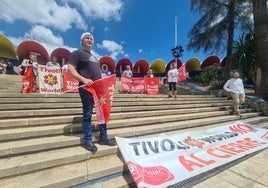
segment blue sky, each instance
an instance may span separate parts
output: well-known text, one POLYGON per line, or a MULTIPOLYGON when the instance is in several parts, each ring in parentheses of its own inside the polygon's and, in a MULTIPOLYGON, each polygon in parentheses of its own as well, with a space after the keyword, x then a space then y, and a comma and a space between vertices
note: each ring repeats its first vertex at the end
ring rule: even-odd
POLYGON ((177 17, 177 44, 183 46, 184 50, 183 56, 180 58, 182 62, 186 62, 190 57, 198 57, 201 62, 207 57, 215 54, 205 54, 201 51, 197 53, 187 50, 188 38, 187 33, 198 19, 199 15, 190 11, 190 0, 89 0, 0 0, 0 32, 7 36, 11 40, 15 47, 19 45, 23 40, 30 39, 36 40, 42 44, 47 50, 49 54, 55 49, 59 47, 67 48, 70 52, 80 47, 80 35, 85 31, 89 31, 93 33, 95 40, 93 51, 99 57, 104 55, 108 55, 114 58, 115 62, 124 57, 129 58, 133 64, 139 59, 144 58, 151 64, 156 59, 163 59, 167 64, 172 58, 171 49, 175 44, 175 17, 177 17))

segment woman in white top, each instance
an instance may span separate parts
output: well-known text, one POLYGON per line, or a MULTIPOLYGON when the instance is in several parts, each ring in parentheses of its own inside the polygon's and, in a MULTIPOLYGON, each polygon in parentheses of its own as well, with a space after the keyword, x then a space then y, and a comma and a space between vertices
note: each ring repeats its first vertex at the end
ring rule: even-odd
POLYGON ((170 65, 170 69, 167 74, 168 78, 169 90, 168 98, 169 96, 169 98, 173 96, 172 93, 173 93, 176 100, 177 96, 177 91, 176 87, 178 79, 178 72, 177 68, 176 63, 171 63, 170 65))

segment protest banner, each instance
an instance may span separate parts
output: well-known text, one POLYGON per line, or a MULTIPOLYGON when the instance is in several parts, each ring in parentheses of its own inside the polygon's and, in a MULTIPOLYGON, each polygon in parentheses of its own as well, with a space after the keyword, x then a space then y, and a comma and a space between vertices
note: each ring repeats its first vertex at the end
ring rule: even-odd
POLYGON ((39 92, 45 94, 60 94, 62 90, 61 89, 61 69, 58 67, 49 67, 41 65, 38 66, 39 84, 39 92))
POLYGON ((154 78, 148 77, 144 77, 145 86, 145 90, 146 94, 151 95, 158 95, 159 93, 159 78, 155 77, 154 78))
POLYGON ((79 83, 78 80, 74 79, 67 71, 64 71, 62 72, 63 76, 63 91, 66 92, 66 91, 71 92, 77 93, 78 91, 78 87, 79 83))
POLYGON ((259 128, 239 121, 229 125, 222 126, 207 130, 195 132, 187 132, 170 136, 167 136, 163 134, 157 137, 136 139, 116 137, 116 141, 133 178, 138 187, 155 188, 167 187, 172 185, 179 187, 188 179, 208 171, 252 153, 268 147, 268 129, 259 128))
POLYGON ((144 87, 145 82, 143 76, 142 78, 134 77, 131 78, 124 75, 121 78, 122 86, 122 90, 123 92, 126 91, 134 92, 139 93, 144 92, 145 86, 144 87))
POLYGON ((94 81, 94 84, 91 86, 86 86, 82 88, 86 89, 88 92, 92 93, 96 110, 96 115, 98 123, 98 124, 102 124, 110 122, 109 121, 112 104, 114 91, 115 90, 116 76, 114 73, 113 75, 94 81))

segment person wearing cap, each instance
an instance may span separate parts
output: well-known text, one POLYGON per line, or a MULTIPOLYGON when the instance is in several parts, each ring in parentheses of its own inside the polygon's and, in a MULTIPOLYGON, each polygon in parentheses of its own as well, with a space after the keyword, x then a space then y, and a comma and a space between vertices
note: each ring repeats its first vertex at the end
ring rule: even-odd
MULTIPOLYGON (((92 33, 86 32, 82 34, 80 39, 81 41, 82 48, 73 52, 72 53, 69 59, 68 66, 68 71, 71 76, 79 81, 79 86, 85 85, 90 86, 94 83, 95 80, 101 79, 101 70, 99 61, 97 59, 91 52, 94 43, 94 39, 92 33)), ((92 134, 91 119, 93 111, 93 103, 94 105, 93 95, 81 87, 80 86, 78 90, 81 99, 83 111, 82 126, 83 135, 86 149, 93 152, 97 151, 98 148, 95 145, 92 140, 92 134)), ((100 144, 103 145, 113 146, 116 145, 115 141, 108 138, 106 124, 99 125, 100 137, 100 144)))

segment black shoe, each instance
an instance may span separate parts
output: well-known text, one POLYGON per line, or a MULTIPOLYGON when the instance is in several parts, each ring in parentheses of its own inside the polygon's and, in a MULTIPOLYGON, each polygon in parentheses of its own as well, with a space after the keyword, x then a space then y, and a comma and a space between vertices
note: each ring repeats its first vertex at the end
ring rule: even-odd
POLYGON ((110 139, 105 139, 107 140, 102 140, 100 143, 100 145, 115 146, 116 144, 116 142, 110 139))
POLYGON ((99 149, 91 142, 92 143, 86 143, 84 147, 85 147, 85 149, 89 150, 87 151, 95 152, 99 149))

